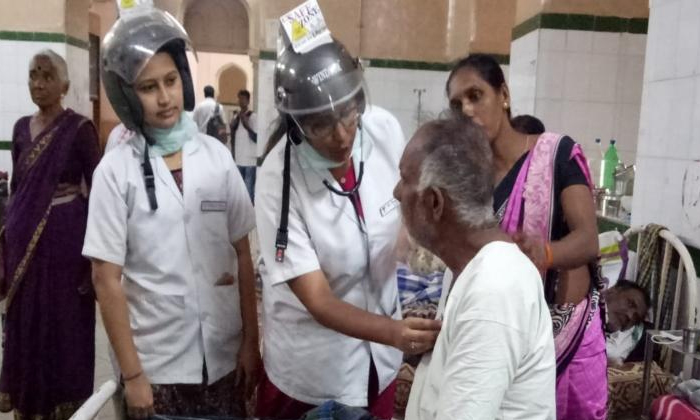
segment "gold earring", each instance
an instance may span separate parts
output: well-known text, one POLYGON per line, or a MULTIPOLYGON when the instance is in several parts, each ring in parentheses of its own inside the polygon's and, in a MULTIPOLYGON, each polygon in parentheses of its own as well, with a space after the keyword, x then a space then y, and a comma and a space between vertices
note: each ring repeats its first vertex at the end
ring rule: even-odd
POLYGON ((508 110, 509 109, 509 105, 507 101, 504 101, 503 106, 504 110, 508 110))

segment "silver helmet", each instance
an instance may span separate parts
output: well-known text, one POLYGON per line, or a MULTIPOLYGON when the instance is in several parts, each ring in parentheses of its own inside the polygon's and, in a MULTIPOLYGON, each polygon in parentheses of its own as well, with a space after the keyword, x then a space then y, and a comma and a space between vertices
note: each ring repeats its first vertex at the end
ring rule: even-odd
POLYGON ((104 38, 101 57, 103 81, 108 98, 118 116, 127 128, 138 131, 143 126, 143 109, 132 85, 151 57, 160 52, 166 52, 170 54, 178 69, 182 80, 184 108, 189 111, 194 108, 195 98, 192 78, 186 54, 187 49, 191 49, 191 43, 185 30, 175 18, 166 12, 154 8, 142 13, 129 14, 118 19, 104 38))
POLYGON ((337 106, 361 95, 360 112, 364 110, 365 98, 365 86, 362 68, 358 59, 353 58, 341 43, 335 40, 330 43, 323 44, 305 53, 296 53, 288 43, 281 51, 278 56, 274 73, 275 105, 279 112, 294 116, 298 116, 335 110, 337 106))

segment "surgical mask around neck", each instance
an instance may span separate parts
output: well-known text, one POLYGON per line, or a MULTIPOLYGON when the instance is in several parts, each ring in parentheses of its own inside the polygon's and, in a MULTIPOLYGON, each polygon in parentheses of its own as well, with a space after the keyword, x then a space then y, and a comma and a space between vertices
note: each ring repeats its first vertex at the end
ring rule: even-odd
POLYGON ((147 126, 144 129, 146 134, 155 141, 155 144, 150 146, 150 151, 153 155, 164 156, 174 153, 182 149, 184 143, 195 137, 198 132, 197 126, 192 119, 186 112, 182 112, 177 123, 171 127, 166 129, 147 126))
MULTIPOLYGON (((318 170, 327 170, 339 167, 346 162, 337 162, 322 156, 306 139, 296 146, 297 150, 302 157, 301 162, 302 167, 318 170)), ((361 155, 363 138, 362 133, 362 128, 358 127, 353 143, 352 152, 352 159, 362 159, 361 155)))

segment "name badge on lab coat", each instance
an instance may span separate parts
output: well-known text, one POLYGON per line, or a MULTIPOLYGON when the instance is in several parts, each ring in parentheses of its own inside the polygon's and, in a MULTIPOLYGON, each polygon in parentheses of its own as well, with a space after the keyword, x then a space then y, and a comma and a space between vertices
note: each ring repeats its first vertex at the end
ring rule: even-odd
POLYGON ((227 205, 227 201, 201 201, 201 212, 222 212, 226 211, 227 205))
POLYGON ((384 217, 395 209, 400 205, 399 201, 394 198, 391 198, 387 203, 383 204, 380 208, 380 213, 381 217, 384 217))

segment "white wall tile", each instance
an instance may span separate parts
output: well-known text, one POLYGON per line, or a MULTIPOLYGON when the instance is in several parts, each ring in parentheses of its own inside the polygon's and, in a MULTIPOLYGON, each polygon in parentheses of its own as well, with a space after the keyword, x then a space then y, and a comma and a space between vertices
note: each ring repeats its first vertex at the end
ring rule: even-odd
POLYGON ((589 103, 586 114, 588 125, 585 133, 587 137, 577 140, 591 149, 595 147, 595 138, 600 138, 604 140, 613 137, 615 119, 614 114, 615 105, 607 103, 589 103))
POLYGON ((676 58, 677 53, 678 25, 680 17, 680 3, 674 2, 657 8, 650 16, 648 33, 651 52, 648 56, 653 57, 653 60, 647 60, 649 73, 647 81, 655 81, 662 80, 674 77, 676 73, 676 58))
POLYGON ((562 100, 554 99, 537 99, 535 105, 535 110, 533 114, 543 122, 547 131, 556 132, 562 132, 564 127, 563 127, 561 122, 562 108, 562 100))
POLYGON ((581 139, 588 136, 589 122, 588 112, 589 110, 589 103, 577 101, 563 101, 561 119, 562 132, 570 135, 575 139, 581 139))
POLYGON ((541 28, 539 38, 539 51, 566 51, 566 30, 542 29, 541 28))
POLYGON ((698 53, 700 49, 700 1, 696 0, 682 0, 679 15, 677 38, 677 50, 675 58, 676 72, 675 77, 684 77, 692 75, 695 71, 697 67, 698 53))
POLYGON ((597 32, 593 32, 592 37, 592 50, 594 53, 607 54, 618 54, 620 51, 620 47, 622 35, 621 33, 597 32))
POLYGON ((0 150, 0 171, 7 172, 11 172, 12 167, 11 152, 7 150, 0 150))
POLYGON ((681 238, 685 243, 695 246, 700 246, 700 218, 698 217, 700 209, 697 205, 698 194, 700 190, 700 163, 683 159, 679 160, 670 160, 661 158, 643 157, 638 160, 635 178, 632 224, 658 223, 667 227, 681 238))
POLYGON ((647 137, 643 140, 646 144, 645 151, 650 156, 672 158, 687 158, 690 148, 693 106, 695 98, 695 82, 693 79, 666 80, 652 83, 648 87, 651 100, 645 106, 651 107, 649 116, 652 120, 647 137))
POLYGON ((572 52, 568 52, 566 57, 566 61, 564 85, 564 99, 579 101, 587 100, 589 96, 590 82, 590 55, 572 52))
POLYGON ((616 101, 620 103, 640 103, 644 84, 644 56, 628 55, 619 56, 619 63, 617 77, 618 82, 616 85, 616 101))
POLYGON ((539 54, 537 67, 538 71, 537 76, 536 97, 546 99, 560 99, 563 97, 565 72, 566 66, 566 61, 567 53, 560 51, 541 51, 539 54))
POLYGON ((665 161, 661 159, 650 157, 638 156, 636 163, 634 188, 633 203, 633 209, 631 221, 632 225, 637 225, 649 223, 662 223, 659 219, 665 212, 663 207, 663 203, 659 196, 666 187, 663 177, 666 171, 665 161))
MULTIPOLYGON (((637 104, 616 104, 614 114, 615 118, 614 129, 612 135, 620 144, 620 148, 636 153, 639 141, 639 136, 640 106, 637 104)), ((634 161, 634 155, 626 163, 634 161)))
POLYGON ((622 33, 620 40, 620 53, 628 55, 645 55, 647 48, 647 34, 642 34, 622 33))
POLYGON ((690 146, 688 159, 700 160, 700 75, 695 77, 694 102, 692 113, 691 134, 690 146))
POLYGON ((593 31, 570 30, 566 30, 566 50, 570 52, 591 52, 593 44, 593 31))
MULTIPOLYGON (((590 79, 589 100, 597 102, 602 102, 611 103, 615 102, 618 70, 618 61, 619 59, 617 55, 599 54, 592 54, 588 56, 589 58, 589 75, 590 79)), ((641 83, 639 88, 641 92, 641 83)))

